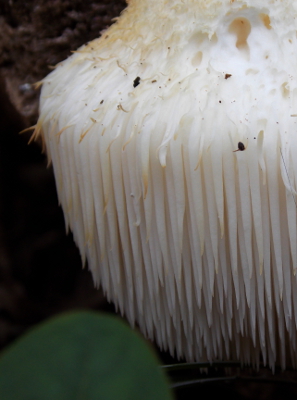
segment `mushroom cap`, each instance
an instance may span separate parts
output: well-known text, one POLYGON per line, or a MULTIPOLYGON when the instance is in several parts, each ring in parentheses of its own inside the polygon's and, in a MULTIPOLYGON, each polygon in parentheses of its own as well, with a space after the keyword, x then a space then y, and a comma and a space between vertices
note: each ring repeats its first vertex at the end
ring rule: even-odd
POLYGON ((233 359, 258 366, 261 360, 273 369, 276 363, 296 365, 297 282, 297 226, 296 222, 297 150, 297 1, 230 0, 216 1, 188 0, 131 0, 127 9, 113 26, 104 32, 100 38, 83 46, 44 79, 40 102, 40 116, 34 136, 41 135, 54 169, 59 199, 65 215, 66 226, 72 230, 83 260, 87 260, 95 282, 133 325, 137 323, 143 333, 161 347, 189 360, 208 361, 233 359))

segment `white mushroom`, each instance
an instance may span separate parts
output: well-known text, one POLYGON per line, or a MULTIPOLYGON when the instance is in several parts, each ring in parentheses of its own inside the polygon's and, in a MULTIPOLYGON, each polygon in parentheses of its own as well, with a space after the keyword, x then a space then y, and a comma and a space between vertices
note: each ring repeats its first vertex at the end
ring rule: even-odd
POLYGON ((297 261, 296 187, 297 181, 297 1, 259 0, 130 0, 128 8, 113 26, 103 33, 102 37, 82 47, 43 80, 39 117, 34 138, 41 134, 54 169, 59 199, 64 211, 67 226, 72 230, 83 260, 87 259, 94 281, 127 317, 132 325, 137 323, 144 334, 157 342, 159 346, 189 360, 208 361, 232 359, 257 365, 261 360, 274 369, 275 363, 296 365, 297 283, 296 277, 297 261))

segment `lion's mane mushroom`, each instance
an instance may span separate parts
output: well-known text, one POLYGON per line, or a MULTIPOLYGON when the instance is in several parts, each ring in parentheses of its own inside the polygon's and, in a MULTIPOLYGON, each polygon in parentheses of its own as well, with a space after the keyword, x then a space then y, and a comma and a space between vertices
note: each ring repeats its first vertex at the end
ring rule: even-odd
POLYGON ((256 365, 262 360, 273 368, 276 363, 296 365, 297 281, 297 209, 295 200, 297 181, 297 1, 231 0, 130 0, 128 8, 113 26, 103 33, 102 37, 82 47, 43 80, 39 118, 34 137, 41 135, 54 168, 59 199, 64 211, 67 226, 72 230, 83 260, 87 259, 94 281, 127 317, 131 324, 138 323, 143 333, 164 348, 189 360, 235 359, 256 365))

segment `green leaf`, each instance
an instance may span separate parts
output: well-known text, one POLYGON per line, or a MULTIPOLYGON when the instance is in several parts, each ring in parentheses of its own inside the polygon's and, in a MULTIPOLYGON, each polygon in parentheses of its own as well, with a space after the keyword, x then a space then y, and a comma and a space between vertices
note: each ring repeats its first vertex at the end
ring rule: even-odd
POLYGON ((136 333, 118 318, 91 312, 77 312, 62 315, 40 325, 25 335, 4 352, 0 358, 0 399, 13 400, 110 400, 118 399, 126 400, 163 400, 172 399, 164 373, 158 366, 159 362, 149 345, 136 333))

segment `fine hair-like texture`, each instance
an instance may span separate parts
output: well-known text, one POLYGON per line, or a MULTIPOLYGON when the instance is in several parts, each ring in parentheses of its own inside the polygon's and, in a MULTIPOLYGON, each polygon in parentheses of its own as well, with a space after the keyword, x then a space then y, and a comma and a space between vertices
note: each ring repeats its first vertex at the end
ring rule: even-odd
POLYGON ((296 55, 297 1, 255 1, 133 0, 115 24, 98 39, 81 48, 43 80, 39 118, 34 137, 41 135, 54 168, 59 199, 64 211, 66 226, 72 230, 83 260, 87 259, 95 282, 127 317, 132 325, 137 321, 143 333, 164 348, 189 360, 233 359, 258 365, 261 360, 272 368, 279 362, 284 369, 286 363, 296 365, 297 284, 296 278, 297 258, 296 192, 297 150, 297 60, 296 55))

